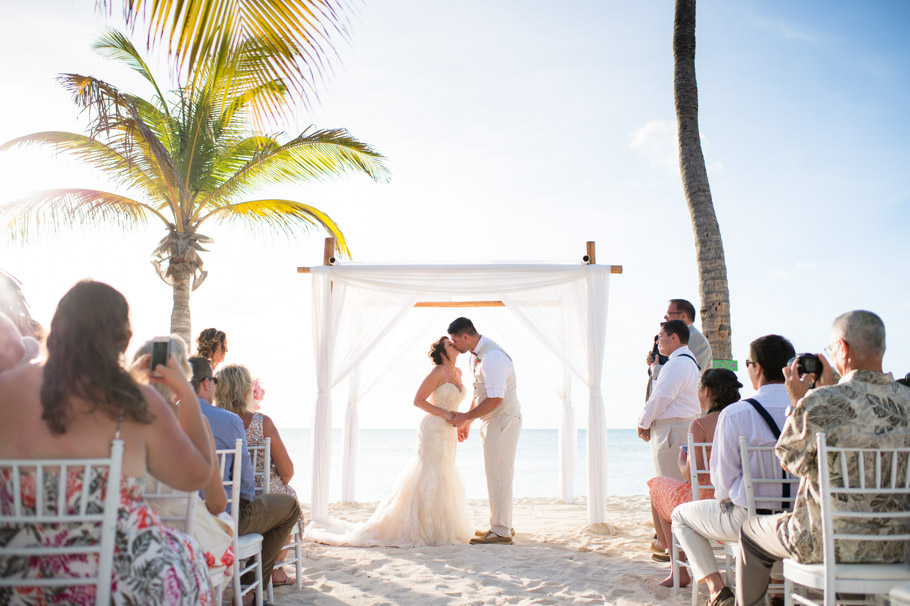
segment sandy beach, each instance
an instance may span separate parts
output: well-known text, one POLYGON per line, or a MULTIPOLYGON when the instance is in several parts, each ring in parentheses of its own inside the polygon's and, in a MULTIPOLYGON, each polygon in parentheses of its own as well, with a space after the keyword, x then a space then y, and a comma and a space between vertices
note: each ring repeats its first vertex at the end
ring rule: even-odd
MULTIPOLYGON (((403 549, 387 547, 377 548, 334 547, 310 543, 305 545, 302 592, 292 586, 275 588, 276 604, 333 606, 344 604, 369 605, 411 604, 649 604, 669 601, 672 590, 657 586, 669 566, 650 561, 647 545, 653 533, 648 496, 609 497, 607 507, 607 523, 592 525, 586 524, 586 502, 582 496, 569 505, 552 498, 525 498, 515 500, 514 524, 517 535, 513 546, 477 546, 465 545, 403 549)), ((352 521, 366 520, 377 503, 333 504, 330 508, 330 515, 352 521)), ((469 500, 469 507, 477 529, 485 528, 489 510, 485 500, 469 500)))

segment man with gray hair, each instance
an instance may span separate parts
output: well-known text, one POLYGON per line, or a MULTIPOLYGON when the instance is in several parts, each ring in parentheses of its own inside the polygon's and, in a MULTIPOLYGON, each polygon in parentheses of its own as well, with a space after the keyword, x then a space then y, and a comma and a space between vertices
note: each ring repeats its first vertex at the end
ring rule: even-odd
MULTIPOLYGON (((831 356, 831 366, 821 354, 822 368, 821 378, 809 373, 799 376, 796 360, 783 370, 792 408, 776 446, 776 452, 786 470, 803 480, 792 512, 748 518, 741 530, 736 577, 736 603, 745 606, 761 603, 767 590, 771 568, 776 561, 789 557, 801 563, 815 563, 823 561, 823 547, 816 433, 825 432, 828 445, 855 448, 890 448, 910 446, 910 389, 894 381, 891 373, 883 373, 882 361, 885 350, 885 327, 878 315, 867 311, 851 311, 840 316, 833 322, 830 345, 825 351, 831 356), (834 385, 832 366, 842 375, 840 381, 834 385), (821 387, 809 389, 816 378, 821 387)), ((910 556, 910 542, 846 541, 839 544, 839 562, 905 562, 910 556)), ((910 524, 905 518, 869 519, 882 534, 910 533, 910 524)), ((899 494, 881 503, 881 511, 906 511, 910 504, 899 494)), ((859 481, 859 467, 853 466, 846 471, 852 483, 859 481)))

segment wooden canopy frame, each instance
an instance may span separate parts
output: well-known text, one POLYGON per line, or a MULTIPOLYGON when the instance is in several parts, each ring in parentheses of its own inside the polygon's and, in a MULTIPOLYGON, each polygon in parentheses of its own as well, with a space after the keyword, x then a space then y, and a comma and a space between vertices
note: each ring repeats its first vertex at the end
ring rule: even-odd
MULTIPOLYGON (((447 301, 420 301, 414 304, 414 308, 477 308, 506 307, 502 301, 463 301, 459 302, 447 301)), ((336 242, 334 237, 326 237, 324 245, 324 252, 323 265, 326 266, 335 264, 336 242)), ((586 246, 586 253, 581 259, 588 264, 595 264, 595 241, 587 241, 586 246)), ((610 274, 622 274, 622 265, 612 265, 610 274)), ((297 267, 297 273, 310 273, 310 267, 297 267)))

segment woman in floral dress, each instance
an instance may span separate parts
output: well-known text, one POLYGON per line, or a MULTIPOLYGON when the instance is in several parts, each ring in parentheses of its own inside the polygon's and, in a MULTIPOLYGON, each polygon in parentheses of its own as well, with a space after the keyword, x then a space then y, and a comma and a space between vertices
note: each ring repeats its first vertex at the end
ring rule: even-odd
MULTIPOLYGON (((113 561, 112 604, 212 604, 207 569, 201 550, 191 538, 163 525, 141 497, 146 472, 181 491, 199 490, 211 473, 211 437, 204 423, 195 395, 173 358, 155 369, 153 380, 167 384, 183 403, 175 415, 155 389, 138 384, 120 363, 131 336, 127 302, 119 292, 102 283, 83 281, 75 286, 60 300, 47 341, 48 359, 43 365, 22 366, 0 375, 0 459, 108 458, 112 439, 124 441, 123 467, 113 561)), ((75 556, 28 558, 9 554, 7 549, 32 544, 71 545, 100 540, 92 528, 49 524, 33 532, 10 525, 0 535, 0 575, 25 579, 85 575, 98 567, 94 560, 75 556)), ((79 507, 83 499, 82 488, 88 481, 87 497, 92 507, 100 507, 105 498, 106 470, 97 470, 85 478, 81 468, 71 471, 61 496, 56 481, 45 481, 44 509, 52 508, 63 498, 71 509, 79 507)), ((94 604, 95 586, 66 585, 54 587, 1 588, 1 604, 94 604)), ((34 474, 20 476, 26 507, 37 507, 34 474)), ((0 473, 0 509, 11 511, 12 477, 0 473)))

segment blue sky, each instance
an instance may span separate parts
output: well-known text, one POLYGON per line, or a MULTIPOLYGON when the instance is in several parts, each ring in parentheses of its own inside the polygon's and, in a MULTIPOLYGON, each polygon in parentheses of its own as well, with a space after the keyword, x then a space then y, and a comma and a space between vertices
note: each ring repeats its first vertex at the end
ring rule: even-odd
MULTIPOLYGON (((361 4, 353 19, 352 42, 338 44, 339 59, 314 108, 298 112, 289 134, 308 126, 344 127, 388 156, 393 180, 384 186, 359 178, 263 191, 312 203, 340 222, 358 261, 416 262, 580 259, 587 239, 597 241, 598 262, 624 265, 611 287, 604 393, 609 427, 633 427, 644 389, 644 356, 670 297, 698 298, 693 237, 677 167, 672 81, 672 2, 579 1, 559 12, 543 1, 460 2, 388 0, 361 4)), ((906 115, 910 94, 910 5, 903 3, 701 1, 698 6, 697 57, 701 132, 714 202, 724 240, 731 295, 734 354, 742 366, 750 340, 771 332, 788 336, 799 351, 823 349, 833 317, 848 309, 867 308, 882 314, 890 335, 885 367, 901 376, 910 370, 910 345, 906 338, 910 304, 904 260, 910 250, 904 235, 910 216, 910 122, 906 115)), ((283 426, 309 426, 315 388, 311 377, 309 284, 293 268, 321 262, 322 234, 290 241, 256 237, 234 228, 208 227, 207 234, 217 238, 206 261, 209 279, 193 296, 194 330, 217 325, 231 336, 231 360, 248 364, 270 389, 269 409, 283 426)), ((57 2, 8 3, 0 30, 0 77, 17 91, 0 99, 0 141, 38 130, 80 130, 83 123, 53 77, 60 72, 89 73, 143 93, 139 79, 94 56, 88 47, 105 23, 89 0, 57 2)), ((38 318, 48 323, 57 299, 79 278, 91 276, 119 287, 130 299, 137 338, 167 331, 171 293, 155 276, 147 259, 163 231, 153 226, 124 235, 97 229, 39 239, 24 248, 0 240, 0 266, 21 279, 38 318)), ((34 188, 97 185, 98 179, 44 153, 5 152, 0 168, 6 198, 34 188)), ((361 408, 364 426, 417 425, 418 413, 389 417, 389 411, 409 407, 431 335, 415 335, 413 367, 393 372, 361 408)), ((527 427, 556 426, 555 398, 519 368, 527 427)), ((480 329, 495 338, 498 319, 492 315, 480 329)), ((587 399, 575 390, 581 428, 587 399)), ((338 392, 335 420, 341 422, 344 393, 338 392)))

